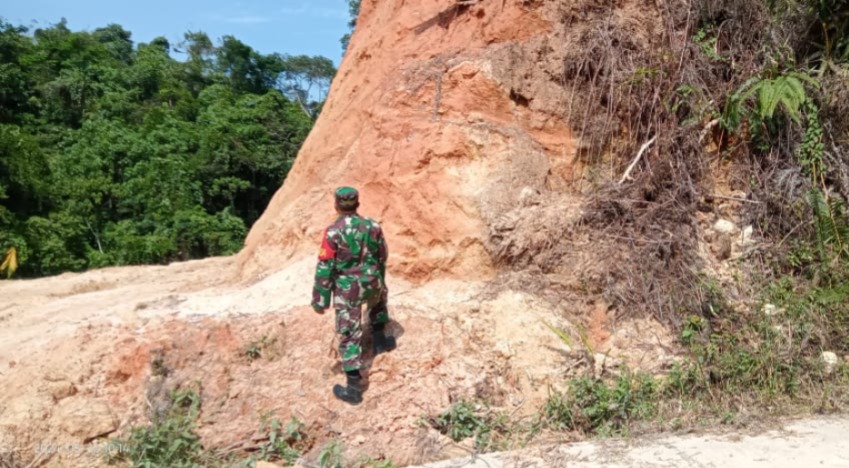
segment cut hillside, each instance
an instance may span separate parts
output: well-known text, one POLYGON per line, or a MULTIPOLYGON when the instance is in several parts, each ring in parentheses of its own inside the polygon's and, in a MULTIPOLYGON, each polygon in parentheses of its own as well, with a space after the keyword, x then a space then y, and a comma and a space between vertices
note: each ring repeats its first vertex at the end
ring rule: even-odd
POLYGON ((773 396, 823 391, 819 410, 834 410, 846 401, 845 391, 832 391, 828 379, 849 375, 844 365, 811 365, 826 348, 840 360, 849 350, 829 318, 799 324, 795 309, 765 308, 755 286, 771 257, 764 246, 808 229, 776 214, 782 202, 751 181, 782 176, 780 155, 752 162, 740 135, 729 135, 714 114, 695 112, 703 102, 715 103, 742 83, 730 65, 755 69, 763 58, 747 54, 716 62, 691 35, 720 19, 726 35, 710 43, 720 55, 767 41, 747 21, 764 12, 746 2, 649 3, 640 1, 440 0, 364 0, 354 35, 321 114, 285 182, 250 233, 239 255, 165 266, 112 268, 39 280, 0 282, 0 396, 0 455, 53 466, 104 464, 105 440, 125 437, 164 418, 187 391, 197 395, 192 428, 206 452, 222 459, 256 457, 268 448, 269 422, 302 421, 297 447, 305 464, 315 463, 332 441, 342 442, 347 460, 390 460, 402 465, 445 459, 471 452, 527 444, 534 435, 555 443, 595 433, 626 434, 635 415, 661 414, 659 428, 692 427, 694 397, 728 421, 750 418, 751 382, 762 376, 773 396), (361 190, 361 212, 380 221, 388 238, 390 332, 398 337, 398 350, 366 361, 369 386, 362 406, 350 407, 332 398, 331 386, 343 379, 335 351, 332 317, 314 314, 308 305, 320 233, 333 218, 331 190, 349 184, 361 190), (534 422, 513 440, 496 417, 483 443, 479 427, 472 440, 453 442, 449 407, 534 422), (631 406, 630 396, 662 394, 677 404, 631 406), (715 339, 737 329, 753 340, 715 339), (660 387, 651 377, 668 375, 675 385, 660 387), (760 335, 779 340, 777 347, 761 346, 760 335), (586 405, 561 400, 579 392, 586 405), (753 316, 778 321, 746 325, 753 316), (587 407, 602 414, 598 420, 581 412, 587 407), (799 369, 804 369, 805 385, 795 385, 799 369), (691 92, 681 88, 682 79, 694 83, 691 92), (737 393, 732 403, 716 395, 737 393))

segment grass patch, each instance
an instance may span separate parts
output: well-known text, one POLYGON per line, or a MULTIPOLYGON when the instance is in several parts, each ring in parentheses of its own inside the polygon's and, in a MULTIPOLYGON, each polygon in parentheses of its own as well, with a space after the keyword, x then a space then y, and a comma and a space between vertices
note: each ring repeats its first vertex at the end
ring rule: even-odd
POLYGON ((352 459, 345 456, 345 446, 340 440, 333 438, 326 442, 319 452, 318 456, 317 463, 320 468, 396 468, 397 465, 391 460, 362 455, 352 459))
POLYGON ((264 417, 260 430, 264 437, 258 445, 240 450, 241 454, 232 451, 210 450, 203 447, 200 438, 195 431, 197 418, 201 407, 201 397, 195 389, 179 389, 171 393, 169 409, 147 426, 134 427, 126 439, 116 439, 111 442, 113 449, 108 452, 107 463, 112 464, 129 462, 132 467, 176 467, 180 468, 199 467, 253 467, 257 460, 273 461, 288 466, 293 465, 308 447, 309 442, 302 422, 293 417, 285 424, 276 418, 264 417))
POLYGON ((320 468, 345 468, 345 459, 343 455, 344 448, 341 442, 337 439, 333 438, 326 443, 319 453, 318 462, 320 468))
POLYGON ((675 367, 668 376, 664 389, 664 396, 682 401, 697 399, 709 401, 722 414, 756 406, 777 414, 805 410, 813 412, 832 411, 846 405, 846 380, 840 365, 833 369, 827 369, 822 359, 822 351, 830 350, 841 356, 848 352, 845 336, 847 311, 845 287, 814 287, 797 278, 785 277, 766 287, 766 300, 760 309, 739 313, 727 308, 720 309, 707 317, 690 317, 682 331, 682 341, 689 349, 689 359, 675 367))
POLYGON ((511 447, 514 434, 526 432, 526 429, 519 428, 516 423, 511 423, 507 413, 495 411, 484 404, 461 400, 438 415, 427 420, 430 425, 456 442, 471 438, 473 439, 474 447, 481 452, 507 449, 511 447))
POLYGON ((116 448, 109 462, 130 461, 133 467, 166 466, 173 467, 194 467, 207 465, 199 436, 195 432, 195 422, 200 408, 201 400, 199 394, 193 390, 177 390, 171 394, 171 406, 165 414, 150 425, 134 428, 127 439, 112 441, 116 448))
POLYGON ((281 461, 287 466, 293 465, 302 455, 302 451, 306 448, 307 438, 304 429, 304 424, 295 417, 291 417, 289 423, 283 424, 278 418, 263 418, 262 431, 267 434, 267 439, 260 445, 258 457, 260 460, 273 461, 281 461))
POLYGON ((600 379, 585 377, 578 378, 571 381, 567 392, 552 394, 541 410, 541 420, 546 427, 558 430, 578 431, 587 434, 595 434, 605 436, 626 434, 630 422, 651 418, 656 414, 659 391, 659 382, 650 375, 624 372, 611 382, 606 382, 600 379))

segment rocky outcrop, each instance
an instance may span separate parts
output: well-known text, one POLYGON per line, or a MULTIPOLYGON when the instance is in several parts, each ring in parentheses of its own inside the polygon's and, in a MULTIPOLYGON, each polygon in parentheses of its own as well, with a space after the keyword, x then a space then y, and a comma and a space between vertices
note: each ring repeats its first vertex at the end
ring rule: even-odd
POLYGON ((567 105, 559 78, 564 64, 552 44, 561 30, 559 2, 491 0, 463 6, 452 0, 425 0, 414 2, 364 0, 356 31, 321 115, 287 179, 249 235, 238 262, 242 277, 249 279, 283 268, 296 256, 315 251, 321 230, 333 218, 331 189, 346 183, 361 188, 363 213, 383 221, 392 251, 391 271, 415 282, 440 277, 487 278, 495 271, 494 262, 485 245, 489 229, 501 215, 521 205, 523 191, 562 190, 573 177, 575 146, 566 118, 567 105))

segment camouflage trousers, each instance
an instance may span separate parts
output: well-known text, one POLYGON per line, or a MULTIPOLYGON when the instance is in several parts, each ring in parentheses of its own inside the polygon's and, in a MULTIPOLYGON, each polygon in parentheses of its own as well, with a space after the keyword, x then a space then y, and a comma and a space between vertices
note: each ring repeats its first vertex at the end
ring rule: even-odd
POLYGON ((343 370, 348 371, 359 370, 362 366, 362 305, 366 305, 369 321, 372 326, 389 322, 387 303, 388 293, 382 279, 365 281, 359 280, 337 282, 334 292, 334 307, 336 315, 336 330, 340 337, 339 351, 343 370))

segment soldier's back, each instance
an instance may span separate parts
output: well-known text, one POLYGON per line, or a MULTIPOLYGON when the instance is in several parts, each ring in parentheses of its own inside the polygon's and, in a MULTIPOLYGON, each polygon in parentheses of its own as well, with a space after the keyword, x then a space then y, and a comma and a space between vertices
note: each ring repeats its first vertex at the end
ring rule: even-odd
POLYGON ((354 274, 358 270, 365 273, 364 267, 378 264, 379 239, 377 238, 381 233, 379 224, 373 219, 354 214, 339 217, 328 229, 328 236, 336 241, 336 265, 338 270, 347 274, 354 274))

